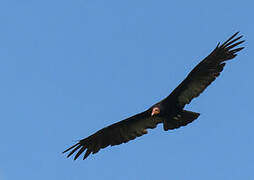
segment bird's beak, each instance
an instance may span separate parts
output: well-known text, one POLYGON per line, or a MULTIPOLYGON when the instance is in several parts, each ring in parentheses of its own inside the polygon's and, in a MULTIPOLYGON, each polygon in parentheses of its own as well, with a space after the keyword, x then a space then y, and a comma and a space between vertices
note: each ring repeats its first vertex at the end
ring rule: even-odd
POLYGON ((156 108, 153 108, 151 115, 152 116, 156 115, 160 113, 160 109, 158 107, 154 107, 156 108))

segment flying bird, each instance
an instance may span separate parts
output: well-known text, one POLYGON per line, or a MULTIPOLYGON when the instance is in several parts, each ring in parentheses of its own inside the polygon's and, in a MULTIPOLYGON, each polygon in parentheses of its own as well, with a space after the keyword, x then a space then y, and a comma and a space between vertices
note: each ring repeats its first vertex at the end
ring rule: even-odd
POLYGON ((218 43, 215 49, 191 71, 188 75, 166 98, 155 104, 145 111, 106 127, 100 130, 88 137, 81 140, 76 144, 65 150, 63 153, 69 152, 68 157, 77 152, 74 157, 74 161, 86 150, 83 157, 85 160, 91 153, 93 154, 97 153, 101 149, 110 145, 112 146, 122 144, 134 139, 147 133, 147 129, 154 129, 159 123, 163 123, 163 127, 165 131, 172 130, 188 124, 192 122, 199 117, 200 113, 188 111, 184 109, 185 105, 190 103, 192 99, 199 96, 220 74, 223 70, 226 61, 233 59, 237 56, 237 52, 241 51, 245 47, 236 47, 245 41, 241 40, 242 36, 237 36, 239 32, 237 32, 222 44, 218 43))

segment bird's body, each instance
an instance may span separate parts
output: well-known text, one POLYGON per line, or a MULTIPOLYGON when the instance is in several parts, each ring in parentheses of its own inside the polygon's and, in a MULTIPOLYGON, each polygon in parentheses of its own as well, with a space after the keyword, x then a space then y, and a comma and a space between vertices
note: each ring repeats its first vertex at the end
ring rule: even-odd
POLYGON ((91 153, 96 153, 101 149, 110 145, 112 146, 127 142, 147 133, 147 129, 155 128, 159 123, 163 123, 163 127, 165 131, 175 129, 188 124, 197 119, 200 114, 195 112, 184 110, 185 105, 190 103, 192 99, 198 96, 220 75, 225 65, 225 61, 232 59, 236 56, 236 52, 241 51, 243 47, 232 49, 245 41, 238 41, 242 36, 235 38, 238 33, 236 33, 221 45, 218 44, 216 48, 211 53, 195 67, 175 90, 167 97, 143 112, 111 125, 100 130, 88 137, 79 141, 79 142, 66 150, 63 153, 70 151, 67 157, 71 156, 74 152, 78 151, 73 160, 77 159, 86 149, 86 152, 83 158, 84 159, 91 153))

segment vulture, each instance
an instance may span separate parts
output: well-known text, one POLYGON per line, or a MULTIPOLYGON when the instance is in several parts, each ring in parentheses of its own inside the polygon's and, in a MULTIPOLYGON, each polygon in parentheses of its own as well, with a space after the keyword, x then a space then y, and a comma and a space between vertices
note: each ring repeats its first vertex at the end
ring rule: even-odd
POLYGON ((241 51, 244 47, 236 47, 245 41, 241 39, 243 35, 239 36, 237 32, 222 44, 218 43, 214 50, 194 68, 180 84, 164 99, 150 107, 145 111, 111 125, 103 128, 86 138, 82 139, 77 143, 64 151, 63 153, 68 153, 67 157, 69 157, 75 153, 74 160, 75 160, 85 151, 83 159, 86 159, 91 153, 94 154, 100 150, 110 145, 111 146, 122 144, 134 139, 147 133, 147 129, 154 129, 161 122, 165 131, 172 130, 188 124, 192 122, 199 117, 200 113, 189 111, 184 109, 185 105, 190 103, 192 99, 199 96, 221 73, 227 61, 237 57, 237 52, 241 51))

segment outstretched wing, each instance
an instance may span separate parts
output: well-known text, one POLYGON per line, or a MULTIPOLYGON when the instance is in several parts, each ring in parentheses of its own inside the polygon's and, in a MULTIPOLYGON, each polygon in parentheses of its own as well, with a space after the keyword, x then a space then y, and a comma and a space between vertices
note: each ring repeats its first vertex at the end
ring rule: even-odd
POLYGON ((220 46, 220 42, 216 48, 212 51, 210 55, 203 60, 190 72, 184 81, 166 98, 167 99, 162 100, 166 102, 174 100, 178 106, 182 107, 185 105, 190 103, 192 99, 200 95, 215 79, 219 76, 223 69, 225 65, 225 61, 232 59, 237 56, 237 52, 243 49, 243 47, 233 49, 235 47, 244 42, 245 41, 237 41, 242 38, 242 36, 236 37, 239 32, 237 32, 220 46))
POLYGON ((92 135, 86 138, 81 140, 76 144, 64 151, 63 153, 70 151, 67 157, 69 157, 74 153, 77 151, 76 156, 75 154, 74 160, 76 160, 86 149, 86 153, 84 155, 83 159, 87 158, 88 157, 90 153, 94 154, 96 153, 101 149, 106 147, 110 145, 112 146, 122 144, 120 143, 125 143, 147 133, 147 128, 155 128, 157 124, 162 122, 162 120, 158 117, 151 117, 149 113, 149 111, 146 111, 131 117, 109 126, 102 129, 98 131, 92 135))

